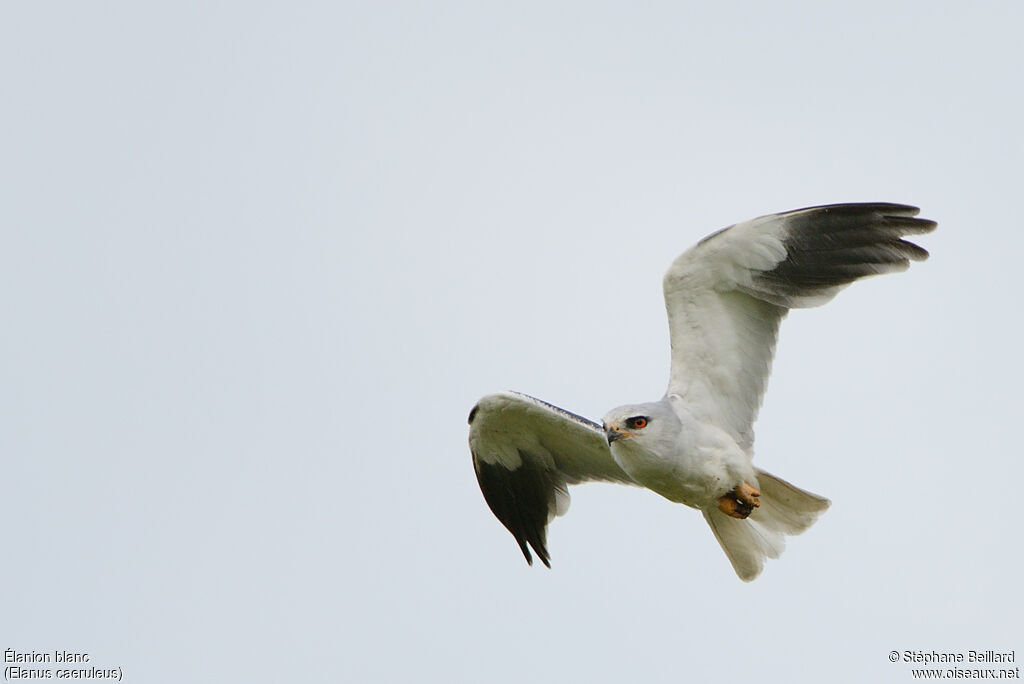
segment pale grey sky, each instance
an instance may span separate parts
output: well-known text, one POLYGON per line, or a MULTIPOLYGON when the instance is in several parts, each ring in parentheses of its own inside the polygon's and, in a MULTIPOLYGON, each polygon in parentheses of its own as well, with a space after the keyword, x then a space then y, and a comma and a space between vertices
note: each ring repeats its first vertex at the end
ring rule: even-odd
POLYGON ((1020 569, 1020 284, 1024 98, 1020 82, 1021 3, 856 3, 321 3, 7 3, 0 12, 0 232, 0 447, 2 451, 0 648, 90 652, 97 667, 122 666, 125 682, 708 681, 712 676, 788 682, 912 682, 909 664, 888 662, 889 651, 1023 650, 1020 569), (595 419, 620 403, 658 399, 667 381, 669 346, 659 280, 675 256, 712 230, 765 213, 845 200, 915 203, 940 229, 920 240, 933 257, 902 274, 861 282, 823 309, 795 312, 786 322, 757 434, 757 465, 832 499, 833 508, 749 586, 738 581, 699 515, 640 489, 594 484, 573 488, 572 510, 549 529, 553 569, 530 568, 480 496, 466 443, 468 410, 483 393, 515 388, 595 419))

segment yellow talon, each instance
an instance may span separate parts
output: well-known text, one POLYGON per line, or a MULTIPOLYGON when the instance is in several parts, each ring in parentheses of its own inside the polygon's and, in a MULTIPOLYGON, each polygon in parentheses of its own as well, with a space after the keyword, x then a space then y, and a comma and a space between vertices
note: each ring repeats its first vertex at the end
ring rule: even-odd
POLYGON ((760 507, 759 499, 761 492, 744 482, 736 486, 734 490, 718 499, 718 505, 720 510, 731 517, 738 519, 747 519, 754 509, 760 507))

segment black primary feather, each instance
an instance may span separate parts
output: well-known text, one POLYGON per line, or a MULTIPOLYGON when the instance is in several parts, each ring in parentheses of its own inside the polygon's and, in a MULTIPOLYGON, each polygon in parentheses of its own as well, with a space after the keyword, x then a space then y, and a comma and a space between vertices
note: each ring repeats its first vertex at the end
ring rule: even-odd
POLYGON ((473 455, 477 479, 486 502, 494 514, 516 539, 528 563, 532 566, 531 546, 543 563, 550 568, 550 557, 546 547, 546 529, 550 513, 556 509, 556 489, 564 489, 564 485, 534 457, 520 452, 522 461, 519 467, 510 470, 499 464, 488 464, 473 455))

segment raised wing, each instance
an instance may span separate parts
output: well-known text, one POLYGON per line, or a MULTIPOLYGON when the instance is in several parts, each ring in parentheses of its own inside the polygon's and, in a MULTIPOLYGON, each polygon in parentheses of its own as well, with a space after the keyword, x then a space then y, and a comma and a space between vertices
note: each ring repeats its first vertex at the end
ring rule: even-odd
POLYGON ((601 480, 633 483, 612 459, 605 433, 597 423, 523 394, 504 392, 483 397, 471 411, 469 441, 475 470, 482 493, 491 510, 516 539, 528 563, 532 565, 531 547, 545 565, 550 567, 550 557, 546 547, 546 526, 555 516, 565 514, 569 505, 568 485, 590 480, 601 480))
POLYGON ((924 260, 929 253, 902 237, 934 231, 936 222, 914 218, 920 210, 906 205, 875 203, 820 206, 762 217, 724 229, 708 237, 679 257, 664 276, 664 291, 669 320, 672 351, 671 371, 668 394, 680 395, 697 417, 725 429, 749 452, 753 442, 753 424, 765 390, 779 325, 788 309, 823 305, 849 284, 862 277, 907 269, 911 260, 924 260))

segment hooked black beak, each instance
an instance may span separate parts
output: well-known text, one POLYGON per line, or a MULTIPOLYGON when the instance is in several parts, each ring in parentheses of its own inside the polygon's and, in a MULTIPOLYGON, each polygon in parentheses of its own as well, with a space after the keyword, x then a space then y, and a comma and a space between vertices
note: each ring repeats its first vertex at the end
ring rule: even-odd
POLYGON ((616 440, 620 437, 622 433, 615 429, 616 428, 606 427, 605 430, 607 439, 609 446, 616 440))

